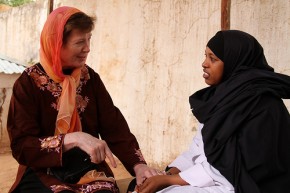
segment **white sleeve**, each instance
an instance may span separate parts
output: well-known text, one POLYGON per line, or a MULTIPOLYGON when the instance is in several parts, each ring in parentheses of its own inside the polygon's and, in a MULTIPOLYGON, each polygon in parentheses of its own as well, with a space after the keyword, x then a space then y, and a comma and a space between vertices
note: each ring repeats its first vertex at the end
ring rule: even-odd
POLYGON ((168 167, 174 167, 178 168, 181 172, 179 174, 182 179, 191 185, 197 187, 204 187, 218 185, 222 185, 227 186, 229 190, 233 189, 232 185, 228 182, 226 178, 221 175, 219 171, 209 164, 204 153, 203 144, 201 133, 201 130, 203 126, 201 123, 197 131, 197 133, 192 142, 189 149, 176 158, 168 167))

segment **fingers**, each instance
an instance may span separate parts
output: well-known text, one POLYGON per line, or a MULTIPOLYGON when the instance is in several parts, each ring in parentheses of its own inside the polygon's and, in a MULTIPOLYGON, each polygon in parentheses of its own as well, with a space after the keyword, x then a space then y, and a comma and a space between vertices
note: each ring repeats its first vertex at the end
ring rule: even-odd
POLYGON ((134 169, 136 176, 137 185, 141 185, 144 181, 145 180, 153 176, 164 175, 165 175, 165 172, 163 171, 158 170, 147 166, 148 165, 143 164, 139 164, 135 166, 134 169))
POLYGON ((145 171, 143 175, 139 175, 136 177, 137 183, 137 185, 140 185, 146 183, 147 179, 154 176, 162 175, 166 175, 167 174, 163 171, 158 170, 154 169, 150 169, 150 170, 145 171))
POLYGON ((147 189, 149 189, 148 186, 149 185, 151 184, 146 180, 140 185, 139 186, 139 192, 143 192, 141 193, 145 192, 144 193, 148 192, 147 189))
POLYGON ((74 132, 72 133, 66 134, 65 138, 64 139, 64 151, 66 151, 76 146, 80 148, 84 151, 89 155, 90 155, 91 162, 95 163, 99 163, 103 161, 104 161, 107 156, 112 166, 113 167, 117 167, 117 165, 113 155, 107 144, 104 140, 101 140, 87 133, 83 132, 74 132))
POLYGON ((103 153, 104 151, 102 148, 98 147, 97 148, 93 148, 91 154, 90 152, 91 162, 95 163, 99 163, 105 160, 106 156, 105 158, 105 153, 103 153))
POLYGON ((108 158, 110 162, 112 167, 116 168, 117 167, 117 163, 116 162, 111 151, 107 145, 105 149, 105 154, 107 158, 108 158))
POLYGON ((139 192, 142 193, 151 193, 155 192, 159 189, 160 189, 161 186, 160 181, 165 181, 163 180, 162 180, 162 176, 155 176, 150 178, 149 178, 144 181, 142 185, 139 186, 139 192))
POLYGON ((86 141, 86 147, 88 150, 88 152, 86 152, 90 155, 91 161, 91 162, 95 163, 99 163, 103 161, 105 158, 105 154, 103 152, 104 147, 102 140, 96 139, 97 138, 93 138, 88 141, 86 141))
POLYGON ((167 174, 163 171, 162 171, 155 169, 151 168, 149 169, 144 172, 144 176, 147 178, 154 176, 160 175, 164 175, 167 174))
POLYGON ((138 186, 142 184, 144 183, 142 182, 144 182, 146 178, 144 176, 138 175, 136 177, 136 182, 138 186))
POLYGON ((153 169, 149 171, 148 172, 148 176, 150 177, 158 175, 163 175, 167 174, 163 171, 158 170, 154 169, 153 169))
POLYGON ((95 163, 99 163, 105 160, 107 156, 112 166, 113 167, 117 167, 117 165, 112 153, 107 144, 104 140, 101 140, 96 138, 90 147, 91 149, 91 154, 90 152, 91 160, 91 161, 95 163))

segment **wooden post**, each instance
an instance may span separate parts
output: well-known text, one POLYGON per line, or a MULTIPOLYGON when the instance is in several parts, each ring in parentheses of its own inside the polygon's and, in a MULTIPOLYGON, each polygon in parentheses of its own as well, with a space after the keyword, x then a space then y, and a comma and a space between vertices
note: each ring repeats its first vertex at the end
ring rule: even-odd
POLYGON ((54 3, 54 0, 48 0, 48 15, 52 12, 54 8, 53 9, 54 5, 53 7, 54 3))
POLYGON ((229 30, 230 28, 230 12, 231 0, 221 0, 221 30, 229 30))

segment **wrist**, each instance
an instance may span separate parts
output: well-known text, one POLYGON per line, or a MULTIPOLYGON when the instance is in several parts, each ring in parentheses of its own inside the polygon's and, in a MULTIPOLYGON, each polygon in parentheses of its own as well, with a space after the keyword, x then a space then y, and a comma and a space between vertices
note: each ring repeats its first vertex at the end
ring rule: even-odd
POLYGON ((64 135, 63 148, 63 152, 65 152, 77 146, 76 142, 77 141, 73 139, 73 137, 72 133, 69 133, 64 135))
POLYGON ((173 175, 169 175, 165 176, 167 177, 168 186, 173 185, 188 185, 188 183, 181 178, 179 174, 171 174, 173 175))

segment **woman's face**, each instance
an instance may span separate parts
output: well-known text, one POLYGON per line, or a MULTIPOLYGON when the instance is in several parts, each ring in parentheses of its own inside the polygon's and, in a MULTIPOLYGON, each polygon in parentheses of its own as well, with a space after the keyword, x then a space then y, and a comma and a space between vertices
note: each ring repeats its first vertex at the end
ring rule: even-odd
POLYGON ((89 52, 90 52, 90 46, 91 32, 83 32, 77 29, 73 29, 75 30, 72 30, 65 44, 63 44, 60 52, 60 56, 62 64, 63 69, 72 69, 77 68, 83 66, 86 62, 87 57, 89 52))
POLYGON ((205 54, 205 59, 203 63, 202 62, 203 72, 204 70, 203 78, 205 79, 205 83, 209 85, 216 85, 220 83, 222 79, 224 67, 224 63, 213 53, 209 47, 206 47, 205 54))

